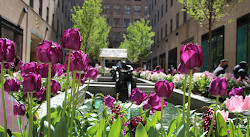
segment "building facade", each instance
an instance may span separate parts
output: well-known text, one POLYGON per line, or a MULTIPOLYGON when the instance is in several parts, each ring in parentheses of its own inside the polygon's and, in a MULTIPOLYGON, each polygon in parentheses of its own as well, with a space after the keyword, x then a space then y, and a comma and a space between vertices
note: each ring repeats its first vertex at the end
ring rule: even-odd
MULTIPOLYGON (((149 68, 155 68, 155 66, 160 65, 164 68, 168 68, 171 64, 176 68, 180 62, 180 49, 182 44, 191 43, 189 42, 197 43, 202 46, 205 57, 204 64, 200 71, 206 71, 208 67, 208 30, 204 28, 200 27, 199 23, 188 15, 185 11, 181 11, 185 6, 174 0, 149 0, 149 4, 150 20, 153 30, 156 34, 154 38, 155 43, 152 46, 152 53, 148 56, 147 60, 147 64, 149 68)), ((217 21, 212 29, 213 35, 212 46, 212 57, 211 62, 212 66, 210 71, 213 71, 218 65, 220 60, 224 58, 229 60, 229 67, 227 70, 228 72, 232 72, 233 67, 241 61, 247 61, 249 65, 250 63, 250 0, 243 0, 237 7, 233 8, 229 16, 224 17, 223 21, 218 22, 217 21), (227 23, 230 20, 234 20, 233 22, 227 23)), ((229 5, 232 6, 233 2, 229 2, 229 5)), ((250 73, 249 69, 248 67, 248 73, 250 73)))
POLYGON ((39 43, 43 40, 51 40, 57 42, 59 45, 61 42, 61 37, 64 30, 72 27, 73 23, 71 21, 71 10, 74 5, 76 5, 76 0, 0 0, 0 38, 7 38, 14 41, 16 45, 17 56, 23 60, 24 62, 37 61, 36 54, 36 48, 39 43))
POLYGON ((129 24, 141 19, 142 18, 147 19, 148 17, 148 0, 103 0, 102 5, 103 12, 101 13, 107 18, 107 22, 110 27, 111 25, 111 28, 109 38, 109 44, 110 42, 109 48, 118 48, 120 44, 123 39, 123 34, 125 34, 129 25, 129 24))

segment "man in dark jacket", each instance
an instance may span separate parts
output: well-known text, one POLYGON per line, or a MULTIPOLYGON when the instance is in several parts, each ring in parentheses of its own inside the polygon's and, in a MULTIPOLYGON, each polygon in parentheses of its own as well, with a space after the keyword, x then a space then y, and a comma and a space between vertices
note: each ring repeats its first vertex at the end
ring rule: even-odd
POLYGON ((237 80, 240 76, 242 78, 240 79, 244 79, 248 76, 247 72, 248 66, 247 62, 243 61, 241 61, 240 64, 236 65, 233 70, 234 74, 234 76, 237 80))
POLYGON ((223 58, 220 62, 219 66, 215 69, 213 73, 217 76, 221 75, 219 74, 224 74, 226 69, 228 68, 228 60, 224 59, 223 58))

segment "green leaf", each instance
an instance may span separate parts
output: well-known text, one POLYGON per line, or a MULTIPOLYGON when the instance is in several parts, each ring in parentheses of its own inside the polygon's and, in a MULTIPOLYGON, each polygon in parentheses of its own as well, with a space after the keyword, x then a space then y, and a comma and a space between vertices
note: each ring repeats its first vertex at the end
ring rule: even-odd
POLYGON ((178 130, 181 124, 181 116, 179 110, 178 111, 178 116, 176 120, 177 120, 176 122, 176 126, 178 130))
POLYGON ((230 121, 229 120, 229 125, 230 137, 235 137, 235 128, 234 124, 230 121))
MULTIPOLYGON (((0 137, 4 137, 4 129, 1 125, 0 128, 0 137)), ((7 136, 8 137, 9 137, 8 133, 7 136)))
POLYGON ((239 137, 243 137, 243 134, 240 128, 241 127, 238 127, 238 131, 239 137))
POLYGON ((63 118, 61 118, 59 122, 57 124, 55 130, 55 137, 68 137, 68 132, 67 125, 63 118))
POLYGON ((170 124, 170 127, 168 128, 167 135, 169 137, 171 136, 174 130, 177 126, 176 122, 177 124, 177 120, 175 119, 173 119, 170 124))
POLYGON ((136 129, 135 136, 136 137, 148 137, 147 133, 143 125, 140 123, 137 127, 136 129))
POLYGON ((161 116, 160 115, 160 111, 156 111, 152 119, 153 124, 154 123, 156 123, 160 122, 161 116))
POLYGON ((226 123, 224 119, 220 113, 217 113, 216 121, 217 125, 216 123, 217 134, 219 134, 219 136, 223 136, 221 137, 226 136, 228 135, 227 130, 227 128, 226 123))
POLYGON ((92 127, 88 129, 88 135, 92 135, 91 136, 95 135, 95 133, 96 133, 98 129, 98 125, 96 125, 92 126, 92 127))
POLYGON ((225 126, 221 126, 219 130, 219 136, 222 137, 227 137, 228 135, 228 134, 227 130, 225 126))
POLYGON ((20 133, 15 132, 13 133, 12 131, 12 135, 16 137, 22 137, 22 134, 20 133))
POLYGON ((151 126, 148 131, 147 133, 149 137, 158 137, 159 136, 158 132, 155 127, 151 126))
POLYGON ((179 128, 177 132, 176 137, 185 137, 186 123, 184 124, 179 128))
POLYGON ((104 130, 105 124, 105 120, 103 119, 101 119, 99 123, 99 125, 96 135, 93 137, 103 137, 105 133, 104 130))
MULTIPOLYGON (((48 127, 49 129, 48 125, 48 122, 46 121, 44 121, 44 132, 46 136, 48 132, 48 127)), ((51 124, 50 128, 51 134, 50 132, 50 136, 54 136, 55 130, 52 124, 51 124)))
POLYGON ((108 137, 119 137, 119 136, 121 132, 122 122, 120 117, 118 117, 118 118, 113 124, 110 130, 109 135, 108 137))

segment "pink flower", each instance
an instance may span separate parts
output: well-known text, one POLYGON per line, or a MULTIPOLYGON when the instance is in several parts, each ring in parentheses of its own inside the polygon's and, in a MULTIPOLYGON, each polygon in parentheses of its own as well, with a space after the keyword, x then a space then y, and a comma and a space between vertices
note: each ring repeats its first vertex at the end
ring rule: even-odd
POLYGON ((58 77, 60 77, 63 73, 64 65, 60 64, 55 64, 54 67, 56 71, 56 74, 54 74, 58 77))
POLYGON ((155 91, 157 96, 165 98, 169 98, 171 95, 173 91, 174 87, 174 83, 170 83, 166 80, 159 80, 161 81, 157 81, 155 85, 155 91))
POLYGON ((46 99, 46 89, 47 88, 43 87, 36 93, 36 98, 41 101, 45 101, 46 99))
POLYGON ((15 56, 16 52, 15 47, 15 43, 12 41, 8 39, 2 38, 0 38, 0 62, 14 62, 15 60, 15 56))
POLYGON ((39 91, 41 87, 41 76, 39 73, 38 75, 34 73, 28 73, 30 74, 26 74, 24 77, 24 79, 22 83, 23 87, 23 91, 28 92, 39 91))
POLYGON ((107 107, 112 108, 113 106, 114 101, 115 103, 115 98, 114 98, 109 95, 108 95, 106 96, 105 96, 103 101, 107 107))
POLYGON ((244 111, 243 104, 244 106, 243 97, 241 96, 233 96, 229 99, 227 98, 225 102, 225 104, 227 108, 230 112, 234 112, 239 113, 243 111, 244 111))
POLYGON ((250 95, 248 95, 247 97, 246 95, 244 102, 243 109, 248 109, 246 110, 250 111, 250 95))
POLYGON ((229 96, 230 97, 237 95, 240 96, 244 96, 244 92, 242 88, 242 87, 237 88, 233 87, 234 88, 230 91, 229 96))
MULTIPOLYGON (((88 66, 85 64, 88 63, 87 55, 86 54, 82 54, 84 53, 80 50, 74 50, 71 52, 70 63, 70 71, 83 71, 87 70, 88 66)), ((70 54, 67 54, 65 58, 65 62, 64 65, 65 69, 67 69, 68 61, 68 55, 70 54)))
POLYGON ((90 79, 96 80, 97 77, 99 72, 96 68, 90 68, 86 73, 85 77, 88 78, 92 78, 90 79))
MULTIPOLYGON (((185 67, 180 63, 177 69, 177 72, 184 74, 190 74, 190 69, 185 68, 185 67)), ((195 74, 193 73, 197 70, 195 69, 193 69, 192 73, 195 74)))
POLYGON ((222 111, 218 110, 217 111, 217 116, 219 112, 221 114, 225 121, 226 122, 228 118, 229 114, 229 112, 227 110, 226 113, 223 109, 222 111))
POLYGON ((218 96, 223 97, 227 95, 228 84, 226 78, 218 78, 220 77, 216 78, 210 83, 209 89, 208 91, 210 95, 214 96, 218 96))
POLYGON ((27 63, 22 66, 21 67, 21 74, 22 78, 25 74, 29 74, 31 72, 38 74, 39 74, 40 70, 39 71, 40 68, 38 63, 36 62, 31 62, 27 63))
POLYGON ((16 92, 20 89, 20 85, 18 80, 12 79, 7 79, 4 84, 4 86, 5 92, 9 92, 7 93, 12 92, 16 92))
POLYGON ((202 67, 204 60, 204 56, 201 46, 193 43, 190 43, 186 45, 182 45, 182 47, 180 51, 180 59, 181 57, 180 61, 184 68, 187 69, 194 69, 196 67, 202 67))
POLYGON ((136 104, 136 105, 140 105, 148 96, 146 93, 142 92, 141 92, 139 88, 134 88, 131 92, 131 94, 129 96, 129 100, 136 104))
POLYGON ((52 95, 56 95, 58 91, 59 91, 61 87, 60 83, 53 79, 51 81, 51 93, 52 95))
POLYGON ((25 110, 26 112, 25 106, 22 104, 16 104, 15 106, 14 104, 13 111, 15 116, 24 116, 25 114, 25 110))

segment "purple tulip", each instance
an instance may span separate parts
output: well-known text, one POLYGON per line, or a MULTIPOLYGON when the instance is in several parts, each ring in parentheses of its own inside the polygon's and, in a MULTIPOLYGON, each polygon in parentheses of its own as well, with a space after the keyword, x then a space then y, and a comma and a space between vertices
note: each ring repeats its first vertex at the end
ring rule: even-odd
POLYGON ((13 111, 15 116, 24 116, 25 114, 25 110, 26 112, 25 106, 22 104, 17 104, 13 106, 13 111))
POLYGON ((114 101, 115 103, 115 98, 114 98, 109 95, 108 95, 104 97, 103 101, 107 107, 112 108, 113 106, 114 101))
MULTIPOLYGON (((190 69, 187 69, 180 63, 177 69, 178 72, 184 74, 190 74, 190 69)), ((193 73, 197 70, 195 69, 193 69, 192 73, 195 74, 193 73)))
POLYGON ((245 96, 244 91, 242 88, 242 87, 237 88, 233 87, 233 88, 229 93, 229 97, 235 96, 236 95, 241 96, 245 96))
POLYGON ((190 43, 186 45, 182 45, 182 47, 180 51, 181 64, 182 64, 184 68, 189 69, 194 69, 196 67, 202 67, 204 60, 204 56, 201 46, 191 43, 190 43))
POLYGON ((36 98, 41 101, 45 101, 46 99, 46 89, 47 88, 43 87, 36 93, 36 98))
POLYGON ((54 67, 56 71, 55 75, 58 77, 59 77, 63 74, 64 66, 65 65, 59 64, 55 64, 54 67))
POLYGON ((41 87, 41 76, 39 73, 38 75, 34 73, 28 73, 30 74, 26 74, 24 77, 24 79, 22 83, 23 87, 23 89, 26 93, 27 92, 39 91, 41 87))
POLYGON ((166 80, 159 80, 161 81, 157 81, 155 85, 155 91, 157 96, 164 98, 169 98, 171 95, 173 91, 174 87, 174 83, 170 83, 166 80))
MULTIPOLYGON (((82 75, 81 73, 81 81, 80 81, 83 85, 85 82, 85 78, 86 80, 84 72, 82 75)), ((76 73, 76 79, 79 79, 79 73, 76 73)))
MULTIPOLYGON (((151 108, 151 110, 153 113, 157 111, 161 111, 161 109, 162 99, 155 94, 157 93, 151 93, 147 100, 146 101, 146 102, 143 106, 143 110, 146 110, 151 108)), ((164 109, 167 105, 167 104, 164 99, 163 107, 164 109)))
POLYGON ((5 91, 9 93, 12 92, 16 92, 20 89, 20 85, 18 80, 12 79, 7 79, 5 83, 4 82, 4 87, 5 91))
POLYGON ((208 91, 210 95, 214 96, 218 96, 222 97, 226 96, 228 87, 228 83, 226 79, 227 78, 218 78, 220 77, 216 78, 213 80, 212 81, 210 84, 209 89, 208 91))
POLYGON ((51 93, 52 95, 56 95, 58 91, 59 91, 61 87, 60 83, 55 80, 52 79, 51 82, 51 93))
MULTIPOLYGON (((71 58, 70 65, 70 71, 82 71, 86 70, 88 66, 85 65, 87 64, 85 64, 87 60, 86 56, 85 56, 81 50, 77 50, 76 52, 75 50, 71 52, 71 55, 70 60, 71 58)), ((68 53, 66 56, 64 65, 65 69, 67 69, 68 61, 68 53)))
MULTIPOLYGON (((38 72, 41 76, 43 78, 48 78, 48 76, 49 64, 47 63, 43 64, 39 64, 39 72, 38 72)), ((52 64, 51 71, 51 77, 54 77, 56 72, 55 66, 53 65, 52 64)))
POLYGON ((87 77, 85 78, 90 78, 94 80, 96 80, 97 76, 99 72, 97 69, 93 68, 92 68, 87 71, 85 76, 87 77))
POLYGON ((78 28, 76 29, 72 28, 72 29, 65 30, 62 37, 62 41, 61 44, 63 48, 76 50, 80 50, 81 45, 82 41, 82 39, 78 28))
POLYGON ((0 38, 0 62, 14 62, 15 60, 15 56, 16 52, 15 47, 15 43, 12 41, 8 39, 6 39, 0 38))
POLYGON ((139 88, 134 88, 131 92, 131 94, 129 96, 129 100, 136 104, 136 105, 140 105, 144 100, 147 100, 145 99, 149 96, 145 93, 143 92, 141 92, 139 88))
POLYGON ((21 66, 20 70, 21 68, 21 76, 23 77, 27 74, 31 73, 32 72, 38 74, 39 74, 40 71, 39 68, 40 70, 39 65, 37 62, 29 62, 31 63, 27 63, 22 66, 21 66))
POLYGON ((38 45, 36 55, 37 53, 37 58, 43 63, 47 63, 51 62, 53 64, 60 63, 62 60, 62 47, 55 42, 49 41, 44 41, 38 45))

